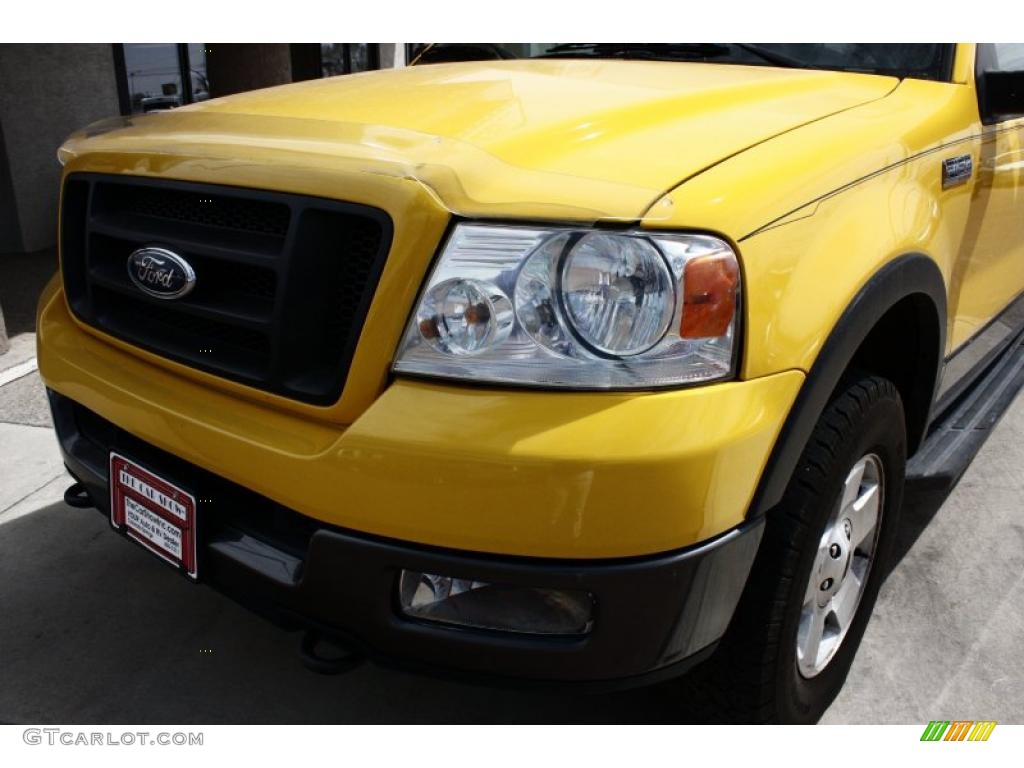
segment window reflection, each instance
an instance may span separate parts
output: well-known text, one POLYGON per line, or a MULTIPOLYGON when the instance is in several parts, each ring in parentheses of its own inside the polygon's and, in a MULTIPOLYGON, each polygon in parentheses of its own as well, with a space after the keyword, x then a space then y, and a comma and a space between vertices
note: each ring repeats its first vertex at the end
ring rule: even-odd
MULTIPOLYGON (((169 43, 152 44, 122 44, 124 71, 119 88, 127 100, 122 105, 132 114, 170 109, 211 98, 211 86, 208 75, 207 60, 211 51, 210 44, 196 43, 179 44, 169 43)), ((305 79, 321 75, 325 77, 380 69, 380 43, 320 43, 318 62, 315 44, 297 44, 309 54, 302 70, 296 69, 295 46, 292 50, 293 58, 292 63, 294 79, 305 79)), ((239 61, 236 66, 244 66, 244 61, 239 61)))
POLYGON ((210 98, 210 91, 207 76, 206 57, 207 49, 206 44, 196 43, 188 43, 187 47, 188 53, 188 64, 191 75, 192 87, 192 101, 203 101, 210 98))
POLYGON ((362 43, 321 43, 321 66, 322 76, 326 77, 378 69, 379 63, 378 44, 362 43))
POLYGON ((146 112, 179 106, 182 102, 182 86, 177 44, 124 44, 125 67, 128 85, 128 92, 132 113, 146 112))
POLYGON ((174 108, 185 104, 210 98, 206 64, 207 45, 200 43, 172 44, 124 44, 123 49, 129 106, 132 113, 147 112, 174 108), (188 72, 188 81, 183 83, 182 76, 188 72))

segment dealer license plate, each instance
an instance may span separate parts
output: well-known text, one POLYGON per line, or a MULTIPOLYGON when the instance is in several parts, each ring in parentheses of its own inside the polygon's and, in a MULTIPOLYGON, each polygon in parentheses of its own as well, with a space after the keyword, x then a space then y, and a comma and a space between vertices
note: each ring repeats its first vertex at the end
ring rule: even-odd
POLYGON ((113 451, 110 455, 111 523, 115 529, 122 532, 193 579, 197 578, 196 513, 195 497, 183 489, 113 451))

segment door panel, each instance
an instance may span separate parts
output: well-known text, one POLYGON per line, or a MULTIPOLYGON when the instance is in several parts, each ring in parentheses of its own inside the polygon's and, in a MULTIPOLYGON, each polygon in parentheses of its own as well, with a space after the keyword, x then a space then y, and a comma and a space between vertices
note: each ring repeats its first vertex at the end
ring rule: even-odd
MULTIPOLYGON (((955 316, 951 342, 953 351, 960 347, 983 328, 1024 290, 1024 117, 984 127, 965 241, 952 285, 955 316)), ((1024 44, 992 44, 978 46, 978 66, 1006 71, 1011 67, 1024 67, 1024 44)))

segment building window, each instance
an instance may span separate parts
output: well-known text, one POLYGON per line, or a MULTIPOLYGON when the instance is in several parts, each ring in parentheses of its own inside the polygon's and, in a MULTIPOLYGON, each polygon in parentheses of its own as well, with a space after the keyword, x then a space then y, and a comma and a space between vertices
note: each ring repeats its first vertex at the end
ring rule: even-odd
POLYGON ((529 57, 548 47, 544 44, 448 43, 406 43, 406 61, 411 65, 417 65, 484 60, 502 60, 529 57))
POLYGON ((121 44, 115 46, 115 61, 118 71, 122 114, 133 114, 168 109, 209 98, 209 87, 206 76, 206 47, 200 43, 186 44, 121 44))
POLYGON ((327 77, 371 70, 380 69, 379 44, 367 43, 320 43, 321 58, 321 72, 323 77, 327 77))
MULTIPOLYGON (((169 109, 211 98, 211 91, 207 63, 210 44, 194 43, 166 44, 115 44, 114 49, 121 113, 127 115, 169 109)), ((250 89, 279 84, 281 76, 296 81, 379 69, 381 64, 380 43, 301 43, 297 44, 229 44, 232 55, 226 58, 222 56, 214 77, 218 96, 250 89), (267 48, 284 50, 287 61, 283 74, 276 70, 269 75, 258 67, 246 68, 246 56, 252 56, 267 48), (239 78, 240 82, 225 82, 230 74, 253 75, 239 78)))

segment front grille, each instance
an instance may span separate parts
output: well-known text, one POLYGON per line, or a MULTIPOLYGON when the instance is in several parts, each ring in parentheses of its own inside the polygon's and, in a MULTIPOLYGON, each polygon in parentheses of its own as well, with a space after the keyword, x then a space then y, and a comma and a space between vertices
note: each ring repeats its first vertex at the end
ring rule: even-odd
POLYGON ((80 320, 115 337, 175 361, 270 392, 321 406, 339 398, 358 337, 390 246, 392 231, 391 219, 380 209, 317 198, 211 185, 94 174, 70 174, 63 192, 61 245, 64 282, 70 306, 80 320), (173 250, 191 265, 197 278, 192 292, 171 301, 147 295, 132 284, 127 267, 128 256, 144 245, 173 250))
POLYGON ((143 187, 123 185, 110 188, 110 203, 117 209, 125 213, 203 225, 218 228, 260 233, 281 237, 286 236, 291 213, 287 205, 262 200, 242 199, 233 196, 216 194, 208 192, 200 195, 187 191, 158 187, 143 187))

